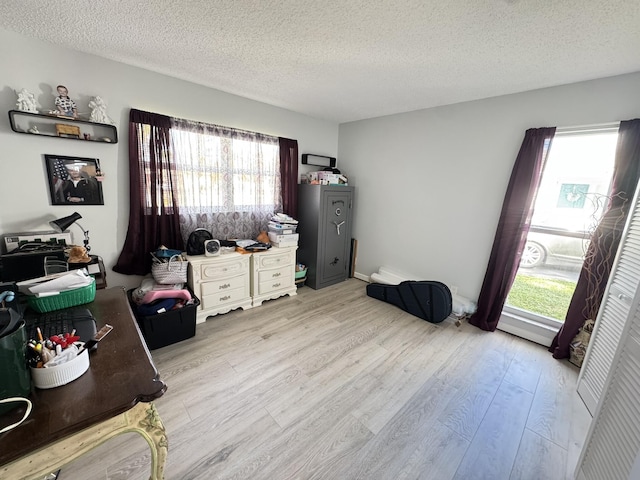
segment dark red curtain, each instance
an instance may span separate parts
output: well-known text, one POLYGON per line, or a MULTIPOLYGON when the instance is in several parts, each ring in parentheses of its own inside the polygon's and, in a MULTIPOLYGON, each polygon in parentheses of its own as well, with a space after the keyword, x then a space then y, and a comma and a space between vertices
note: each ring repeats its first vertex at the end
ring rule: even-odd
POLYGON ((147 275, 151 268, 151 258, 150 253, 162 245, 172 249, 184 250, 184 244, 180 230, 179 212, 172 180, 172 174, 170 160, 170 132, 171 124, 170 117, 153 113, 131 109, 130 114, 129 135, 130 204, 129 225, 124 245, 113 271, 124 274, 147 275))
POLYGON ((555 127, 527 130, 513 169, 505 197, 488 265, 479 297, 477 310, 469 320, 471 324, 488 331, 494 331, 497 327, 504 304, 516 274, 530 225, 535 197, 541 178, 546 155, 555 132, 555 127))
POLYGON ((283 138, 279 138, 280 169, 281 177, 281 185, 283 204, 283 212, 295 218, 297 218, 298 154, 298 145, 297 140, 283 138))
POLYGON ((590 239, 584 263, 563 325, 555 337, 549 350, 555 359, 568 358, 570 354, 570 344, 587 319, 595 319, 598 311, 621 238, 631 202, 640 176, 640 119, 620 122, 611 192, 612 196, 607 210, 590 239))

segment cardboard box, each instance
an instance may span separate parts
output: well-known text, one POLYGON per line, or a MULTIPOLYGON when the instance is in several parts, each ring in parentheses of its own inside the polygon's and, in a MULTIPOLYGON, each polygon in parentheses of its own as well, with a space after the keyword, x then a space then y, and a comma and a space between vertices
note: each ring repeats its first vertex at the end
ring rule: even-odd
POLYGON ((328 171, 321 171, 317 173, 318 182, 322 185, 348 185, 347 179, 344 175, 338 174, 333 173, 328 171))

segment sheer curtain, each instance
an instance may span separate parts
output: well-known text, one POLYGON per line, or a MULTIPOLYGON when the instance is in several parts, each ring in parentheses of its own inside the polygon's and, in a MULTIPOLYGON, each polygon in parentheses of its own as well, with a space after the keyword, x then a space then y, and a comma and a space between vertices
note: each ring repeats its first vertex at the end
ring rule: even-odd
POLYGON ((488 265, 479 297, 477 311, 470 317, 470 323, 484 330, 494 331, 499 321, 507 296, 515 278, 530 225, 535 197, 540 183, 543 168, 550 144, 555 134, 555 127, 527 130, 513 169, 505 197, 488 265))
POLYGON ((130 113, 129 143, 130 199, 130 215, 126 240, 119 258, 113 270, 125 274, 145 275, 150 272, 151 260, 150 252, 162 245, 182 251, 190 233, 197 228, 206 228, 218 239, 240 238, 255 239, 274 213, 283 211, 282 190, 287 190, 287 205, 295 210, 297 177, 297 141, 226 127, 170 117, 132 109, 130 113), (281 142, 285 149, 284 156, 280 151, 281 142))
POLYGON ((151 258, 149 253, 161 245, 180 250, 184 248, 183 239, 181 235, 175 184, 172 180, 170 150, 170 118, 166 116, 132 109, 130 113, 129 136, 130 206, 129 224, 124 246, 113 270, 118 273, 127 274, 145 275, 150 272, 151 258))
POLYGON ((171 118, 171 141, 176 179, 175 183, 180 201, 180 222, 184 241, 195 228, 207 228, 217 239, 241 238, 254 239, 266 226, 273 213, 282 210, 279 144, 279 138, 271 136, 215 125, 181 119, 171 118))

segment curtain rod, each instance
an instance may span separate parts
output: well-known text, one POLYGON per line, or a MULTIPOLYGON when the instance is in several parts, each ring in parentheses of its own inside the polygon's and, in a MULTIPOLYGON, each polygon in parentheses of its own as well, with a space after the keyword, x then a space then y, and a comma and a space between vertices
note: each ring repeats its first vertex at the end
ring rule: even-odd
POLYGON ((603 133, 611 131, 617 131, 619 128, 620 122, 611 122, 609 123, 597 124, 577 126, 561 127, 556 128, 556 134, 570 134, 574 133, 597 132, 601 132, 603 133))

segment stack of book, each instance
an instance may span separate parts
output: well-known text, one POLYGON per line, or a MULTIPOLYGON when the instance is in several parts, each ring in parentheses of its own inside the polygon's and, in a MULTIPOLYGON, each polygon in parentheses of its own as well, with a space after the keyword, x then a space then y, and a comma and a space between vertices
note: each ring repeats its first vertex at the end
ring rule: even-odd
POLYGON ((282 213, 278 213, 273 216, 268 225, 268 234, 270 242, 274 247, 286 247, 297 246, 299 236, 296 232, 298 224, 298 221, 288 215, 282 213))

